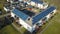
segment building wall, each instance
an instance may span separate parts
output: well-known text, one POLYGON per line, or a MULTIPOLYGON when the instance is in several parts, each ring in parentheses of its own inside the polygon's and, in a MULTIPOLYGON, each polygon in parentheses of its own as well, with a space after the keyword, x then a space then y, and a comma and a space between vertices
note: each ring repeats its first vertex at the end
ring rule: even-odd
MULTIPOLYGON (((20 18, 19 19, 19 24, 20 24, 29 31, 32 32, 34 29, 35 31, 36 24, 33 26, 28 25, 25 21, 20 18)), ((42 19, 38 22, 36 23, 40 23, 40 27, 41 26, 43 25, 42 20, 42 19)), ((47 17, 47 20, 50 18, 51 14, 46 15, 48 16, 44 16, 47 17)), ((15 15, 15 14, 11 12, 11 16, 14 17, 15 15)), ((56 9, 51 12, 55 12, 53 14, 57 13, 56 12, 56 9)))
POLYGON ((7 0, 8 3, 10 0, 7 0))
POLYGON ((56 9, 52 11, 54 13, 52 14, 49 13, 46 17, 47 17, 47 20, 56 13, 56 9))
POLYGON ((22 1, 24 0, 20 0, 18 1, 22 1))
POLYGON ((36 3, 32 1, 30 2, 31 5, 34 6, 38 7, 39 8, 43 7, 42 4, 36 3), (36 5, 37 5, 37 6, 36 5))
POLYGON ((47 17, 47 21, 51 16, 51 14, 49 14, 45 17, 47 17))
POLYGON ((9 2, 13 3, 13 0, 7 0, 7 2, 9 2))
POLYGON ((38 4, 38 6, 36 6, 40 9, 43 9, 43 5, 42 4, 38 4))
MULTIPOLYGON (((48 18, 45 20, 48 20, 51 16, 52 15, 53 16, 56 12, 56 9, 51 12, 55 12, 52 14, 48 14, 48 15, 44 17, 48 18)), ((33 26, 33 30, 35 30, 36 24, 39 23, 40 23, 40 26, 44 25, 43 24, 42 20, 43 18, 33 26)))
POLYGON ((25 28, 29 31, 31 32, 32 31, 32 27, 25 22, 25 21, 20 18, 19 19, 19 23, 25 28))
POLYGON ((6 12, 10 10, 4 7, 4 9, 6 12))
POLYGON ((15 15, 15 14, 11 12, 11 17, 14 17, 15 15))
MULTIPOLYGON (((32 27, 25 22, 25 21, 20 18, 19 19, 19 24, 20 24, 29 31, 31 32, 32 31, 32 27)), ((11 17, 14 17, 15 15, 15 14, 11 12, 11 17)))
POLYGON ((30 1, 32 2, 29 3, 33 6, 35 6, 35 2, 30 1))
POLYGON ((37 8, 41 9, 45 9, 49 6, 48 5, 47 3, 43 3, 46 5, 44 7, 43 4, 36 3, 32 1, 29 3, 33 6, 39 7, 37 8), (37 5, 38 6, 36 6, 36 5, 37 5))
POLYGON ((54 14, 58 11, 56 9, 52 11, 55 13, 52 14, 54 14))
POLYGON ((48 7, 48 4, 47 3, 46 5, 42 7, 45 9, 48 7))

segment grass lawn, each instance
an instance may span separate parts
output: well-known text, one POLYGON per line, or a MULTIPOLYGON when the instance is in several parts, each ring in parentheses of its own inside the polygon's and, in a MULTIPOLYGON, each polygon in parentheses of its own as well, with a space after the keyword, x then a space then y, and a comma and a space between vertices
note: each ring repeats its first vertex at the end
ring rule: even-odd
POLYGON ((0 0, 0 8, 2 11, 4 15, 6 12, 3 8, 3 4, 7 1, 5 0, 0 0))
MULTIPOLYGON (((12 25, 7 25, 7 26, 0 30, 0 34, 22 34, 16 30, 12 25)), ((6 0, 0 0, 0 10, 1 8, 4 15, 6 12, 5 10, 4 12, 3 5, 6 0)), ((25 30, 23 29, 22 29, 23 31, 25 30)), ((3 18, 2 17, 2 19, 3 19, 3 18)))
POLYGON ((23 27, 22 29, 21 27, 21 31, 24 32, 27 30, 23 27))
POLYGON ((52 5, 56 6, 57 9, 60 10, 60 6, 59 2, 60 4, 60 0, 43 0, 45 1, 52 5))
POLYGON ((59 13, 55 16, 54 17, 50 22, 53 23, 48 27, 46 31, 43 32, 43 34, 60 34, 60 15, 59 17, 60 13, 59 13))
POLYGON ((50 22, 52 23, 47 29, 47 30, 42 33, 45 34, 60 34, 60 3, 59 5, 60 1, 60 0, 45 0, 51 3, 49 4, 52 4, 56 6, 58 11, 58 15, 57 13, 50 22))
POLYGON ((17 31, 12 25, 9 25, 0 30, 0 34, 19 34, 21 33, 17 31))

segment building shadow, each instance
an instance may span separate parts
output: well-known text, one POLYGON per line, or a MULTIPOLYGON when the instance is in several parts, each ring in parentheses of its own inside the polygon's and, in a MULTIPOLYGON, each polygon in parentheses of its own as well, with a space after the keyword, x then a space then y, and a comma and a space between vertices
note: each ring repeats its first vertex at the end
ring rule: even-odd
POLYGON ((9 20, 7 17, 2 17, 5 19, 1 20, 0 18, 0 30, 5 27, 12 24, 13 22, 14 21, 10 18, 9 20))
POLYGON ((25 31, 23 34, 32 34, 32 33, 26 30, 25 31))
POLYGON ((35 34, 39 31, 40 33, 41 30, 40 28, 40 30, 36 30, 32 32, 32 33, 26 30, 24 33, 25 34, 35 34))
POLYGON ((33 31, 32 33, 26 30, 23 34, 35 34, 39 31, 37 30, 33 31))
POLYGON ((39 29, 34 30, 32 33, 26 30, 23 34, 33 34, 40 33, 42 30, 42 26, 39 26, 39 29))

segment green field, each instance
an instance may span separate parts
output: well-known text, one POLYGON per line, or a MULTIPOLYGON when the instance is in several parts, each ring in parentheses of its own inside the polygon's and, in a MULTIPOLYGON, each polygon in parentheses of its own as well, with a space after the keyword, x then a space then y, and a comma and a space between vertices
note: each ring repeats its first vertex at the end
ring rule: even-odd
POLYGON ((17 31, 12 25, 9 25, 0 30, 0 34, 19 34, 21 33, 17 31))
POLYGON ((52 4, 56 6, 58 11, 58 12, 53 18, 50 22, 51 22, 51 24, 47 29, 47 30, 42 33, 45 34, 60 34, 60 3, 59 5, 60 1, 60 0, 45 0, 51 3, 49 4, 52 4))
MULTIPOLYGON (((0 29, 0 34, 20 34, 20 32, 18 32, 11 24, 4 27, 5 28, 0 29)), ((0 0, 0 8, 2 11, 4 15, 6 13, 3 8, 3 4, 4 4, 6 0, 0 0)))
POLYGON ((57 14, 56 14, 50 22, 51 23, 47 29, 42 33, 44 34, 60 34, 60 15, 59 17, 60 13, 59 13, 57 14))

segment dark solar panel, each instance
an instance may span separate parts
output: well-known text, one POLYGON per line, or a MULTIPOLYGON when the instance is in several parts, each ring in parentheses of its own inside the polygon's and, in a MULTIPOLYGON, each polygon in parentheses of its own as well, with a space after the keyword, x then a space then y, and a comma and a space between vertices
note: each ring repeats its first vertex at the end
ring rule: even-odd
POLYGON ((34 2, 38 3, 43 4, 43 1, 39 0, 31 0, 34 2))
POLYGON ((22 19, 25 20, 28 18, 28 15, 27 15, 23 13, 17 9, 14 9, 13 12, 14 13, 22 19))
POLYGON ((31 17, 35 15, 36 14, 32 12, 27 10, 22 10, 22 12, 31 17))
POLYGON ((21 10, 20 8, 16 8, 19 10, 30 17, 34 16, 36 14, 33 12, 25 9, 21 10))
POLYGON ((33 23, 34 24, 47 15, 55 9, 55 7, 51 6, 51 7, 47 9, 41 13, 34 17, 33 16, 33 21, 32 19, 33 23))

